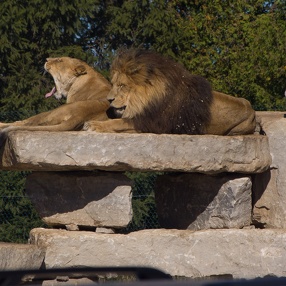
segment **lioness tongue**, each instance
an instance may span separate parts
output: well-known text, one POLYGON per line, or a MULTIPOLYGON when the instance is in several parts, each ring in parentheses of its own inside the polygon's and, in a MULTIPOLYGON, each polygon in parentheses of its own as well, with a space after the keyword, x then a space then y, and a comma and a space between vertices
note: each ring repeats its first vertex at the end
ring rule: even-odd
POLYGON ((51 91, 45 95, 45 98, 47 98, 53 95, 56 91, 56 87, 53 87, 51 91))

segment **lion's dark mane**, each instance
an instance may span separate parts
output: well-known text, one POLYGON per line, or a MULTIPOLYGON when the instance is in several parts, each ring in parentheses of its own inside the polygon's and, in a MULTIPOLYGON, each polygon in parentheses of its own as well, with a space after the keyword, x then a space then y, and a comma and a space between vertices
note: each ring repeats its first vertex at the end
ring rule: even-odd
POLYGON ((118 70, 124 73, 138 85, 147 84, 151 84, 156 85, 156 80, 160 80, 166 83, 167 88, 164 94, 159 97, 157 95, 153 102, 144 108, 143 112, 137 115, 132 119, 136 130, 142 132, 148 132, 160 134, 164 133, 169 134, 204 134, 206 125, 210 122, 211 117, 210 112, 210 108, 213 98, 211 86, 209 82, 204 78, 200 76, 190 74, 182 65, 169 58, 163 56, 153 51, 148 51, 139 49, 133 50, 125 50, 119 53, 112 66, 112 70, 118 70))

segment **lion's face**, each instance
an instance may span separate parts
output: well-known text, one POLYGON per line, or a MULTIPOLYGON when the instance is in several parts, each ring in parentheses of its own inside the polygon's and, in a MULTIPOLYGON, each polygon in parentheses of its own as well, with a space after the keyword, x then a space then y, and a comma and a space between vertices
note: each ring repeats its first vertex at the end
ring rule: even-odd
POLYGON ((51 74, 55 82, 55 86, 50 93, 46 94, 46 98, 47 97, 54 95, 57 99, 61 99, 62 97, 66 98, 69 90, 76 79, 79 76, 86 73, 86 69, 84 63, 80 60, 68 57, 61 57, 59 58, 47 58, 47 61, 44 66, 45 70, 51 74))
POLYGON ((165 89, 165 84, 157 80, 156 84, 154 84, 153 79, 154 75, 146 73, 145 67, 141 68, 131 75, 118 71, 113 72, 111 83, 112 83, 112 88, 107 97, 110 102, 110 108, 108 112, 109 117, 116 118, 133 118, 144 110, 145 107, 150 105, 150 103, 155 101, 158 95, 161 91, 165 89))
POLYGON ((112 84, 112 88, 109 93, 107 97, 107 98, 110 102, 111 103, 109 112, 113 112, 113 116, 112 114, 111 117, 118 118, 125 117, 130 117, 130 115, 128 116, 129 102, 130 97, 131 83, 128 79, 124 74, 119 75, 118 72, 113 75, 111 82, 112 84))

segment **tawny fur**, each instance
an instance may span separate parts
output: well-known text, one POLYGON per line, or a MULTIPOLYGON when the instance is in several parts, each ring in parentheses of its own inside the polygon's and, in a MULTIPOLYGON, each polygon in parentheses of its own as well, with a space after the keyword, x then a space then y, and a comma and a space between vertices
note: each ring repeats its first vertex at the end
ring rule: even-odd
POLYGON ((63 57, 59 58, 49 58, 45 64, 45 68, 53 77, 56 87, 54 95, 57 98, 65 97, 67 103, 53 110, 36 115, 24 120, 11 123, 0 123, 0 141, 3 141, 7 136, 8 132, 17 130, 38 131, 63 131, 80 130, 85 122, 92 119, 98 121, 107 120, 106 110, 108 109, 109 104, 106 98, 111 88, 110 83, 100 74, 83 61, 68 57, 63 57))
POLYGON ((178 134, 202 134, 231 135, 250 134, 254 132, 256 124, 255 113, 247 99, 238 98, 221 93, 212 90, 210 83, 203 77, 191 74, 180 64, 153 51, 132 49, 119 52, 112 64, 111 74, 113 87, 108 95, 111 106, 108 111, 109 118, 122 118, 103 122, 90 121, 85 124, 85 130, 96 130, 100 132, 142 132, 178 134))

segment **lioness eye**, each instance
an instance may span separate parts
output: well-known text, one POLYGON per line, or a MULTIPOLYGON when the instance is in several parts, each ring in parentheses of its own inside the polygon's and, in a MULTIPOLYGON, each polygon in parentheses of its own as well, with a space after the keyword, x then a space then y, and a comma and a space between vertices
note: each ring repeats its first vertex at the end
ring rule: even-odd
POLYGON ((119 84, 118 87, 120 88, 122 88, 126 85, 123 84, 119 84))

